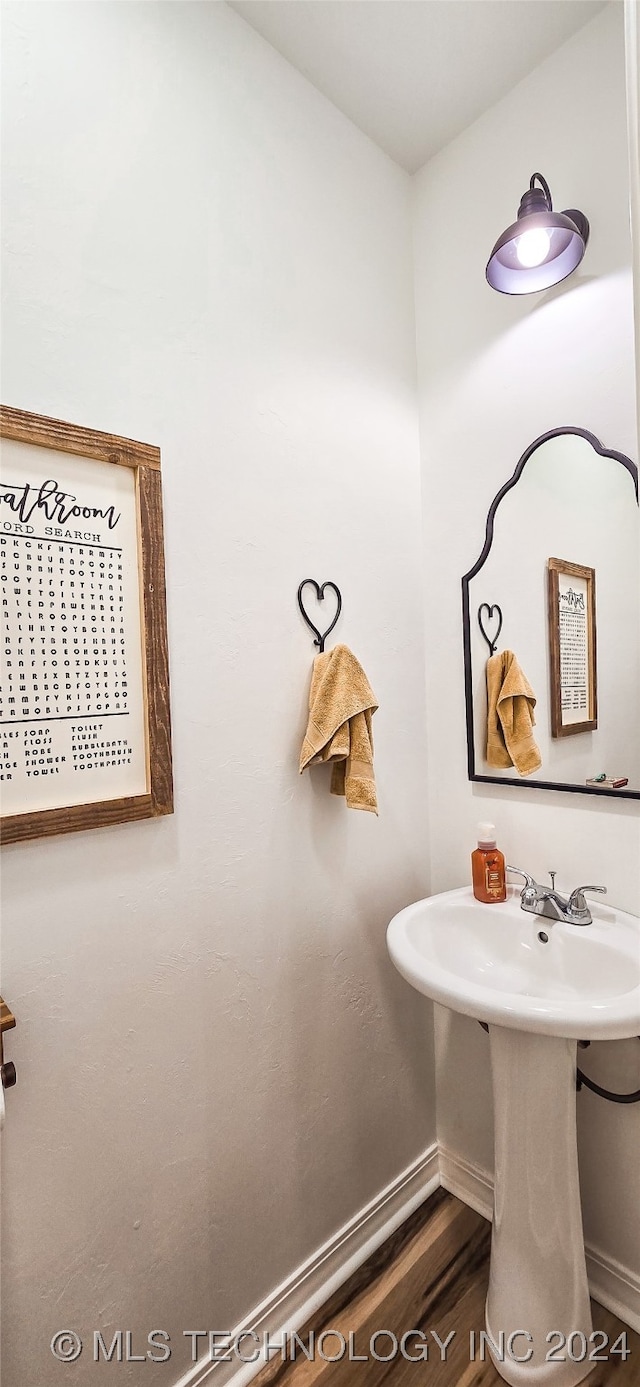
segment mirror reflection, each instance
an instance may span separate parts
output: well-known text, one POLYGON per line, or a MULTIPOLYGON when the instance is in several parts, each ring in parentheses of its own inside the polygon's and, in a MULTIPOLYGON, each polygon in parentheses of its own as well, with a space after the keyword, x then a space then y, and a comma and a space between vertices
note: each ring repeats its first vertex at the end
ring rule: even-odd
POLYGON ((637 716, 640 675, 640 531, 636 468, 629 458, 605 448, 591 435, 567 428, 536 439, 491 507, 483 553, 463 582, 467 728, 470 778, 629 797, 640 797, 640 728, 637 716))

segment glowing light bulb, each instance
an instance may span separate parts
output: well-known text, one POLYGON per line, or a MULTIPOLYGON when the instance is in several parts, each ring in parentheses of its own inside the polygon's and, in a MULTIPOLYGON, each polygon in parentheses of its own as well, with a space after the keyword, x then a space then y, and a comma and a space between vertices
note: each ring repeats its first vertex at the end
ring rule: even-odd
POLYGON ((550 236, 548 231, 543 228, 536 228, 524 232, 518 239, 516 245, 516 254, 521 266, 528 268, 533 268, 543 263, 549 251, 550 245, 550 236))

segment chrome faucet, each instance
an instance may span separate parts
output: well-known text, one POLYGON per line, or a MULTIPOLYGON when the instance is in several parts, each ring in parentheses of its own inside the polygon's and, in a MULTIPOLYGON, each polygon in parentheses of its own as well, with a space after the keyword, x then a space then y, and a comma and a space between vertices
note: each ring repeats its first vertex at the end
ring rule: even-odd
POLYGON ((553 920, 559 920, 576 925, 582 926, 591 924, 593 919, 583 892, 590 891, 606 894, 606 887, 590 885, 579 886, 566 898, 555 889, 555 871, 550 871, 552 884, 550 888, 541 886, 526 872, 512 866, 507 866, 507 871, 513 872, 523 877, 525 884, 520 894, 521 908, 526 911, 553 920))

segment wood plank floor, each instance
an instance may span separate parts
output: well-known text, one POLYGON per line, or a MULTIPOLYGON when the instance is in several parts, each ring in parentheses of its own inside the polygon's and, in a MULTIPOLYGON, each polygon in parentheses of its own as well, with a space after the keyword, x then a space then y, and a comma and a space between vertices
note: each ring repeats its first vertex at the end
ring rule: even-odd
MULTIPOLYGON (((255 1387, 383 1387, 417 1387, 425 1381, 431 1387, 505 1387, 491 1360, 480 1361, 479 1334, 484 1328, 484 1308, 488 1283, 491 1224, 447 1192, 439 1188, 321 1308, 299 1334, 302 1344, 316 1344, 312 1362, 296 1346, 295 1361, 277 1354, 254 1379, 255 1387), (428 1361, 409 1361, 399 1353, 389 1362, 378 1362, 370 1353, 370 1337, 383 1330, 391 1331, 399 1341, 408 1330, 420 1330, 429 1342, 428 1361), (443 1357, 431 1330, 444 1342, 452 1331, 456 1332, 443 1357), (476 1354, 473 1362, 470 1350, 472 1330, 476 1335, 476 1354), (326 1357, 335 1356, 337 1361, 325 1362, 318 1352, 318 1340, 326 1357), (367 1354, 367 1361, 355 1361, 355 1354, 367 1354), (336 1332, 320 1341, 320 1336, 329 1329, 336 1332), (348 1348, 341 1353, 341 1334, 348 1348)), ((640 1337, 604 1308, 593 1302, 593 1324, 607 1335, 609 1348, 620 1333, 626 1332, 630 1353, 626 1360, 601 1350, 607 1361, 595 1365, 588 1377, 589 1387, 640 1387, 640 1337)), ((379 1354, 391 1353, 392 1341, 382 1336, 374 1344, 379 1354)), ((408 1339, 405 1351, 418 1357, 419 1341, 408 1339)))

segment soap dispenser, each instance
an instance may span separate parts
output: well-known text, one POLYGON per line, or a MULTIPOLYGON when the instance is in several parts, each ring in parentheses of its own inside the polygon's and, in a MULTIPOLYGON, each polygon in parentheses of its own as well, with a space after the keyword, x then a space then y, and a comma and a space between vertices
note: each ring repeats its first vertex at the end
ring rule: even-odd
POLYGON ((478 825, 478 846, 472 853, 472 876, 474 897, 482 903, 498 903, 506 900, 506 878, 505 859, 503 853, 497 849, 495 825, 483 822, 478 825))

